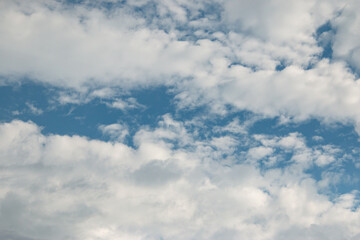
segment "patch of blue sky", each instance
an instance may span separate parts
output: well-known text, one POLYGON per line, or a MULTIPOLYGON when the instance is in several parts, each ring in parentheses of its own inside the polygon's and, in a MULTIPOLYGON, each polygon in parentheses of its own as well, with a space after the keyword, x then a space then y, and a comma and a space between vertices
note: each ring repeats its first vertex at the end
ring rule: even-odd
POLYGON ((174 114, 174 110, 172 98, 164 87, 155 88, 132 92, 131 96, 137 100, 139 104, 144 105, 144 108, 122 110, 110 107, 106 105, 107 101, 96 98, 86 103, 78 104, 61 104, 56 101, 55 89, 49 88, 43 85, 34 83, 27 83, 22 85, 4 86, 0 87, 0 110, 1 116, 0 121, 10 121, 15 118, 25 121, 31 121, 43 127, 44 134, 77 135, 84 136, 94 139, 108 140, 97 128, 101 125, 107 125, 117 123, 124 123, 130 126, 130 134, 136 132, 140 126, 146 125, 150 127, 155 127, 163 114, 169 113, 174 114), (43 112, 41 114, 36 114, 28 108, 30 104, 43 112))
POLYGON ((284 61, 280 61, 280 64, 277 65, 275 69, 277 71, 281 71, 286 68, 286 65, 284 61))
MULTIPOLYGON (((156 127, 162 116, 166 114, 171 114, 175 120, 184 121, 189 121, 201 115, 202 126, 199 130, 199 137, 204 138, 210 136, 221 137, 225 133, 213 132, 214 127, 225 126, 237 118, 241 123, 252 118, 256 115, 248 111, 235 111, 231 108, 228 114, 222 115, 210 114, 205 106, 193 108, 177 109, 174 97, 176 93, 164 86, 133 91, 122 97, 134 97, 144 108, 131 108, 124 110, 109 107, 105 104, 112 101, 96 98, 84 104, 68 104, 62 105, 55 102, 54 95, 57 89, 34 83, 27 83, 22 85, 0 86, 0 105, 1 121, 9 121, 14 118, 25 120, 30 120, 44 127, 44 131, 48 133, 67 134, 75 134, 87 136, 91 138, 100 138, 97 126, 111 124, 119 122, 127 124, 136 130, 140 126, 146 125, 152 128, 156 127), (30 104, 42 111, 42 114, 36 114, 29 108, 30 104)), ((273 118, 260 118, 251 125, 248 130, 250 135, 257 134, 264 134, 278 136, 285 136, 292 132, 298 132, 306 138, 306 142, 309 147, 331 144, 340 147, 347 152, 358 147, 358 136, 351 124, 335 124, 331 125, 323 124, 320 120, 314 119, 296 123, 279 124, 279 117, 273 118)))
MULTIPOLYGON (((123 110, 107 106, 110 100, 95 98, 88 102, 80 104, 61 104, 55 101, 56 89, 39 84, 29 82, 22 85, 0 86, 0 122, 8 122, 15 118, 25 121, 32 121, 43 128, 43 134, 78 135, 100 140, 109 141, 110 137, 102 133, 99 129, 99 125, 108 125, 116 123, 124 124, 129 127, 129 135, 125 139, 125 143, 133 147, 132 136, 142 127, 147 126, 151 129, 156 128, 159 122, 165 114, 170 114, 176 121, 185 122, 198 119, 201 124, 189 124, 185 126, 190 133, 196 133, 196 137, 200 140, 207 140, 230 135, 237 139, 240 143, 235 147, 233 155, 238 156, 238 162, 243 162, 246 156, 244 154, 251 146, 247 145, 246 137, 256 134, 263 134, 271 136, 283 137, 293 132, 299 132, 306 140, 307 146, 311 148, 326 145, 332 145, 340 148, 347 157, 337 156, 343 160, 338 165, 330 164, 324 167, 319 167, 315 165, 307 170, 308 174, 318 181, 322 179, 325 172, 344 172, 343 176, 339 182, 331 186, 333 193, 345 193, 355 189, 360 189, 359 172, 359 167, 356 163, 359 156, 358 145, 358 135, 350 124, 325 125, 321 121, 314 119, 298 123, 279 124, 279 118, 263 118, 257 119, 247 128, 248 134, 247 136, 240 132, 218 131, 236 119, 241 123, 254 119, 256 115, 248 111, 236 111, 230 107, 228 115, 209 114, 206 106, 184 109, 177 109, 175 99, 175 92, 166 87, 159 87, 132 91, 122 97, 131 97, 136 99, 138 103, 144 106, 140 108, 131 108, 123 110), (34 111, 30 106, 37 108, 39 112, 34 111)), ((275 149, 273 155, 280 159, 273 165, 269 166, 267 157, 258 162, 261 169, 276 168, 284 168, 290 165, 293 153, 275 149)), ((228 157, 228 153, 224 153, 224 158, 228 157)), ((174 147, 179 146, 175 140, 174 147)))
POLYGON ((148 20, 148 23, 151 23, 153 18, 154 19, 157 15, 156 10, 156 3, 151 1, 148 1, 142 5, 141 3, 138 7, 135 3, 135 5, 130 5, 127 0, 111 1, 98 1, 78 0, 65 0, 64 2, 67 6, 71 7, 78 6, 86 6, 90 8, 92 8, 99 9, 103 11, 107 14, 111 14, 111 12, 115 11, 119 8, 125 8, 133 14, 136 15, 141 18, 144 19, 148 20))
POLYGON ((335 197, 341 194, 345 194, 360 189, 360 171, 359 167, 355 166, 354 162, 350 159, 345 159, 339 164, 335 164, 324 167, 320 167, 315 165, 311 168, 310 168, 304 172, 308 174, 317 181, 320 181, 330 177, 329 182, 328 188, 321 190, 328 195, 335 197))
POLYGON ((333 28, 330 21, 328 21, 317 29, 315 35, 315 39, 317 40, 318 46, 322 47, 324 49, 323 50, 320 56, 321 59, 324 58, 332 59, 333 50, 332 47, 333 41, 332 43, 332 38, 331 36, 335 34, 336 30, 336 29, 333 28))
MULTIPOLYGON (((177 31, 179 41, 196 41, 200 38, 195 34, 199 30, 208 34, 214 33, 220 30, 225 30, 224 26, 220 24, 223 10, 220 4, 215 2, 210 1, 206 3, 202 3, 201 8, 195 8, 193 9, 187 8, 186 4, 182 4, 181 7, 185 14, 187 21, 179 21, 171 11, 166 14, 158 12, 160 11, 158 2, 154 1, 148 1, 138 5, 128 5, 126 0, 116 4, 117 7, 126 7, 133 15, 145 20, 148 26, 155 24, 157 29, 163 30, 164 32, 168 33, 175 30, 177 31), (198 26, 195 24, 189 24, 189 22, 201 21, 202 20, 210 21, 212 25, 206 24, 207 25, 201 24, 198 26), (167 19, 171 19, 170 23, 167 19)), ((113 6, 108 9, 113 9, 113 6)))
MULTIPOLYGON (((333 27, 330 21, 329 21, 319 27, 316 31, 315 36, 314 36, 317 41, 318 46, 322 48, 323 50, 319 56, 319 59, 328 58, 331 62, 333 59, 333 47, 334 35, 336 35, 337 29, 333 27)), ((351 63, 347 62, 347 68, 354 74, 355 78, 359 78, 359 73, 357 69, 351 63)), ((313 64, 309 64, 309 65, 308 69, 312 68, 313 64)))
POLYGON ((267 118, 261 119, 257 121, 253 124, 249 130, 249 134, 263 134, 281 136, 285 136, 292 132, 298 132, 306 138, 306 142, 309 147, 315 146, 319 144, 323 145, 330 144, 338 146, 349 151, 358 146, 359 142, 357 133, 356 133, 353 125, 340 123, 331 125, 329 124, 325 124, 321 121, 317 119, 312 119, 301 122, 281 124, 279 124, 279 116, 274 118, 267 118))
MULTIPOLYGON (((258 66, 254 65, 245 64, 245 63, 238 61, 233 61, 229 66, 229 67, 239 65, 244 67, 249 68, 253 71, 254 71, 254 72, 258 70, 258 66)), ((280 69, 279 70, 277 69, 275 70, 279 71, 280 69)))
POLYGON ((36 107, 40 109, 44 109, 48 107, 48 102, 52 95, 53 89, 44 87, 46 86, 33 83, 25 84, 20 85, 16 83, 12 85, 0 86, 0 105, 1 121, 9 121, 14 118, 18 118, 24 116, 34 117, 32 112, 28 105, 31 104, 36 107))

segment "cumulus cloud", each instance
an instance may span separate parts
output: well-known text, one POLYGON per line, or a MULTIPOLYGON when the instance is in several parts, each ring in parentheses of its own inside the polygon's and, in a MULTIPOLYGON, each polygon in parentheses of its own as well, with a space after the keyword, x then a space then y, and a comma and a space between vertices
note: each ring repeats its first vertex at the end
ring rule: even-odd
POLYGON ((321 60, 313 69, 307 70, 294 66, 290 66, 279 72, 269 71, 258 71, 254 72, 241 66, 232 66, 223 78, 230 79, 219 86, 216 93, 218 98, 241 109, 248 109, 254 112, 264 114, 268 116, 277 116, 281 115, 290 116, 298 120, 303 120, 314 117, 328 121, 337 121, 357 123, 360 119, 359 112, 356 107, 360 103, 358 98, 360 90, 359 84, 355 77, 341 63, 330 63, 326 60, 321 60))
POLYGON ((90 8, 80 5, 66 7, 60 1, 36 1, 31 4, 23 2, 5 1, 1 3, 2 18, 0 27, 5 36, 1 42, 2 56, 0 73, 4 76, 27 76, 34 79, 60 86, 78 88, 86 86, 109 85, 120 85, 124 87, 136 87, 140 85, 150 86, 164 82, 163 78, 177 75, 184 76, 190 75, 196 65, 201 64, 207 59, 211 51, 208 41, 199 41, 197 45, 178 40, 174 32, 167 33, 161 29, 151 29, 146 26, 145 19, 135 17, 128 13, 127 9, 118 8, 109 14, 97 8, 90 8))
MULTIPOLYGON (((261 170, 254 162, 247 162, 243 154, 223 146, 240 144, 240 137, 247 137, 246 133, 234 138, 200 139, 183 124, 166 115, 155 129, 143 128, 136 135, 136 149, 119 142, 105 142, 78 136, 45 135, 41 133, 41 128, 33 123, 16 120, 0 125, 1 180, 0 201, 0 236, 15 239, 122 239, 234 239, 244 238, 258 240, 314 238, 355 239, 359 234, 360 211, 357 204, 358 194, 354 192, 343 194, 332 199, 321 193, 316 181, 305 172, 306 166, 299 167, 298 162, 292 160, 286 168, 273 167, 261 170), (226 152, 232 151, 235 160, 224 162, 222 154, 216 154, 220 150, 226 152), (181 144, 175 144, 182 139, 188 139, 181 144)), ((281 159, 281 151, 293 152, 294 158, 302 153, 305 160, 313 163, 320 154, 330 155, 337 152, 334 147, 326 146, 316 149, 308 147, 301 135, 294 133, 287 136, 253 135, 247 147, 258 144, 257 151, 249 150, 248 156, 263 149, 274 149, 265 153, 281 159)))
MULTIPOLYGON (((208 106, 211 111, 222 114, 227 114, 226 106, 230 105, 238 109, 247 110, 267 116, 280 116, 301 121, 313 117, 327 121, 351 122, 358 126, 360 121, 358 109, 360 90, 356 75, 348 66, 357 69, 357 33, 356 29, 358 4, 354 1, 308 1, 300 2, 278 1, 232 1, 179 1, 175 0, 158 2, 144 1, 113 2, 111 9, 86 1, 81 4, 73 4, 49 0, 29 2, 20 1, 1 1, 0 30, 3 36, 0 42, 0 75, 5 83, 19 81, 25 76, 34 80, 68 89, 74 89, 75 93, 59 95, 62 103, 80 103, 95 97, 106 98, 116 97, 119 91, 163 85, 177 92, 178 107, 184 108, 202 105, 208 106), (336 31, 330 36, 335 59, 321 59, 322 48, 317 39, 317 30, 328 22, 336 31), (142 14, 138 13, 137 8, 142 8, 142 14)), ((111 106, 122 109, 133 106, 131 102, 113 99, 111 106)))

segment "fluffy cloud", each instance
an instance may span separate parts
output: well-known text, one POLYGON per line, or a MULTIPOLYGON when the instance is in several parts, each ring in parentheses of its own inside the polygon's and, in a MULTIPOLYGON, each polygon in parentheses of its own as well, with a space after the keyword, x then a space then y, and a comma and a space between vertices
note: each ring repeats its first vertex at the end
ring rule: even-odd
POLYGON ((277 1, 254 0, 256 1, 244 0, 237 1, 235 0, 225 0, 223 1, 225 7, 224 18, 228 23, 232 24, 232 28, 241 31, 249 32, 254 35, 258 36, 266 41, 277 42, 281 42, 287 44, 292 41, 296 44, 301 43, 311 43, 313 40, 312 35, 318 27, 330 19, 346 5, 345 1, 324 1, 322 0, 297 2, 281 0, 277 1))
POLYGON ((210 97, 216 97, 226 103, 231 104, 241 109, 247 109, 257 113, 273 116, 284 115, 300 120, 316 117, 328 121, 337 121, 358 123, 360 119, 359 111, 356 106, 360 104, 359 96, 360 92, 359 82, 356 79, 343 64, 337 63, 329 63, 328 60, 321 60, 313 69, 307 70, 294 66, 290 66, 279 72, 262 70, 254 72, 241 66, 233 66, 226 72, 224 77, 227 81, 219 85, 217 89, 211 89, 214 96, 208 95, 210 97))
POLYGON ((338 59, 342 59, 346 60, 348 64, 354 68, 359 75, 359 71, 360 73, 359 56, 360 56, 359 47, 360 34, 357 30, 360 26, 360 17, 358 13, 358 10, 360 6, 359 1, 347 1, 345 6, 344 6, 340 15, 332 21, 335 31, 333 42, 333 51, 334 57, 338 59))
POLYGON ((0 44, 2 53, 0 74, 7 77, 16 76, 24 76, 59 86, 79 88, 86 86, 109 85, 120 85, 124 87, 150 86, 165 82, 163 78, 179 75, 183 77, 190 75, 197 65, 203 64, 212 52, 210 48, 217 48, 208 41, 199 41, 196 45, 183 41, 178 40, 174 32, 167 33, 160 29, 151 29, 146 26, 145 19, 137 18, 128 13, 127 9, 117 8, 108 15, 99 8, 87 8, 81 5, 69 6, 67 7, 56 1, 36 1, 32 5, 24 2, 2 1, 1 6, 2 15, 0 28, 4 35, 0 44))
MULTIPOLYGON (((226 114, 226 104, 268 116, 281 116, 302 120, 314 117, 328 121, 339 121, 359 124, 360 118, 358 109, 360 90, 356 75, 347 67, 346 62, 356 69, 356 30, 357 18, 355 1, 347 2, 346 7, 342 1, 309 1, 301 2, 275 1, 214 1, 207 3, 200 1, 166 1, 156 4, 150 1, 131 1, 127 4, 116 3, 111 9, 87 2, 80 4, 66 4, 62 2, 48 0, 29 3, 21 1, 1 1, 0 30, 3 36, 0 42, 1 58, 0 74, 4 82, 18 81, 25 76, 34 80, 66 88, 73 88, 80 94, 64 95, 60 102, 83 102, 79 98, 108 97, 116 96, 116 90, 108 90, 115 85, 120 91, 164 85, 176 91, 179 108, 206 104, 214 112, 226 114), (333 51, 337 61, 319 58, 323 50, 317 41, 317 29, 328 21, 337 29, 333 41, 333 51), (135 10, 143 7, 144 14, 140 15, 135 10), (279 67, 284 69, 280 71, 275 70, 279 67)), ((112 107, 124 108, 132 102, 114 101, 112 107)))
MULTIPOLYGON (((261 171, 253 161, 247 162, 242 153, 236 153, 230 148, 223 148, 222 144, 241 141, 235 137, 200 139, 167 114, 156 129, 141 129, 135 136, 137 147, 132 148, 118 142, 104 142, 77 136, 43 135, 40 128, 31 122, 14 121, 0 125, 1 174, 0 209, 0 233, 2 237, 10 239, 113 239, 233 239, 244 238, 257 240, 313 238, 356 239, 359 229, 360 215, 356 192, 340 195, 332 200, 320 193, 318 183, 303 171, 308 167, 293 161, 282 170, 276 167, 261 171), (215 154, 219 148, 237 157, 231 162, 224 163, 222 155, 215 154), (182 139, 189 139, 181 144, 175 144, 182 139)), ((329 147, 325 150, 308 148, 299 134, 294 133, 284 137, 278 137, 262 135, 250 136, 242 134, 237 137, 251 137, 250 146, 256 144, 264 149, 273 149, 265 154, 281 159, 281 151, 294 152, 294 156, 305 153, 306 161, 315 162, 320 154, 330 155, 336 152, 329 147)), ((252 156, 255 151, 251 148, 247 154, 252 156)))

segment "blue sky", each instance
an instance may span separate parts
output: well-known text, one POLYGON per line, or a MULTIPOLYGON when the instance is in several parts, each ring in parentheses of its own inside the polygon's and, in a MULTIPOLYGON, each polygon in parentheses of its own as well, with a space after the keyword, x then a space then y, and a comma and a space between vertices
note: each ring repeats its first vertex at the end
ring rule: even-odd
POLYGON ((0 3, 0 197, 0 238, 15 240, 68 239, 105 240, 216 239, 283 240, 313 239, 360 240, 360 149, 359 145, 360 123, 359 47, 360 37, 360 5, 356 0, 338 1, 195 0, 129 0, 69 1, 51 0, 19 1, 5 0, 0 3))

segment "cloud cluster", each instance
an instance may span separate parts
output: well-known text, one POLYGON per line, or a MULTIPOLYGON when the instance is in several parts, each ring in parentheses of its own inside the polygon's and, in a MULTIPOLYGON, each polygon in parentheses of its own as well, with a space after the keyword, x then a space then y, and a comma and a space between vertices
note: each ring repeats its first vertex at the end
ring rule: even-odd
POLYGON ((107 9, 100 4, 67 4, 57 1, 48 0, 29 3, 21 1, 1 1, 0 30, 3 36, 0 42, 1 58, 0 74, 4 82, 18 81, 24 77, 61 87, 75 89, 81 93, 88 92, 93 96, 104 97, 104 92, 99 93, 99 88, 108 89, 115 86, 121 89, 136 89, 162 85, 175 89, 178 93, 179 107, 210 104, 210 108, 217 113, 225 113, 225 106, 229 104, 239 109, 243 109, 270 116, 283 115, 301 120, 313 117, 333 121, 344 121, 358 124, 360 120, 358 108, 360 91, 356 75, 347 66, 357 69, 356 53, 357 45, 356 24, 358 4, 354 1, 308 1, 302 2, 274 1, 213 1, 206 3, 202 1, 165 1, 157 4, 151 1, 130 1, 126 4, 115 2, 112 9, 107 9), (335 60, 320 59, 323 49, 317 41, 317 29, 329 21, 335 30, 332 41, 335 60), (138 8, 142 9, 142 14, 137 13, 138 8))
POLYGON ((92 239, 236 239, 243 238, 257 240, 288 239, 357 239, 360 235, 360 210, 357 206, 358 196, 356 192, 338 195, 334 200, 319 192, 326 187, 304 172, 313 164, 324 165, 323 157, 340 159, 332 146, 309 148, 298 132, 282 137, 243 134, 199 139, 194 132, 189 132, 183 123, 175 121, 167 114, 155 129, 143 128, 134 135, 135 149, 118 142, 103 142, 78 136, 42 135, 40 127, 30 122, 14 121, 0 125, 1 188, 0 193, 0 234, 3 239, 92 239), (235 147, 245 143, 248 150, 236 153, 235 147), (275 161, 283 161, 286 167, 278 168, 275 161), (268 168, 262 169, 257 166, 261 162, 267 163, 268 168), (293 158, 287 160, 280 156, 293 153, 293 158))

